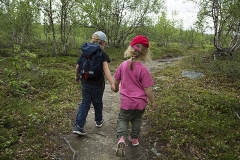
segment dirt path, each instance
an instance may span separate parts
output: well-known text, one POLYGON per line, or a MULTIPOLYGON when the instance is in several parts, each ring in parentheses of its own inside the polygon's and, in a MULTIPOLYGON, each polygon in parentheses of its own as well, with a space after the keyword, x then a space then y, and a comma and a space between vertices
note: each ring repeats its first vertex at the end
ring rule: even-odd
MULTIPOLYGON (((109 84, 106 84, 106 87, 103 98, 104 105, 103 114, 105 122, 103 126, 100 128, 95 127, 94 116, 94 110, 95 109, 91 108, 88 115, 86 123, 85 128, 87 135, 83 136, 78 136, 71 133, 65 134, 59 137, 60 142, 59 151, 55 154, 56 159, 61 160, 115 160, 123 159, 124 160, 149 160, 153 159, 152 155, 154 156, 149 148, 143 138, 141 140, 141 135, 146 134, 145 128, 148 126, 145 120, 143 120, 142 131, 139 140, 141 145, 134 147, 129 143, 127 142, 126 152, 126 156, 123 158, 117 157, 115 154, 117 143, 116 129, 117 125, 117 118, 119 110, 119 92, 115 93, 111 91, 109 84)), ((146 64, 152 73, 156 70, 162 69, 167 65, 171 65, 171 62, 179 59, 170 59, 172 60, 160 61, 154 61, 146 64)), ((70 115, 71 122, 74 123, 77 110, 74 110, 70 115)))

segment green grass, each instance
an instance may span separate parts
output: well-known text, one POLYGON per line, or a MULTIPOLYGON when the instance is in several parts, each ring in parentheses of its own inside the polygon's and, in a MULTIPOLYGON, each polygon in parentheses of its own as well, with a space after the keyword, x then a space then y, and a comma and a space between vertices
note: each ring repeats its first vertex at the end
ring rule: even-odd
POLYGON ((48 157, 56 145, 51 141, 50 136, 59 130, 63 133, 65 132, 69 132, 72 127, 66 114, 71 110, 76 108, 76 102, 79 101, 80 93, 77 92, 78 85, 75 81, 74 76, 75 64, 78 56, 74 57, 50 57, 33 59, 32 67, 29 69, 23 61, 17 60, 17 71, 13 64, 14 60, 10 57, 4 58, 1 62, 1 94, 1 106, 0 115, 1 119, 0 124, 1 125, 0 148, 1 154, 0 159, 12 159, 12 157, 19 159, 27 158, 28 159, 42 159, 48 157))
MULTIPOLYGON (((148 113, 147 117, 152 121, 151 142, 158 142, 160 153, 164 153, 164 157, 170 159, 239 159, 240 151, 239 143, 240 141, 239 125, 240 119, 234 114, 234 110, 240 113, 239 90, 240 83, 239 79, 232 78, 240 75, 237 73, 231 76, 227 75, 221 70, 216 70, 216 68, 209 63, 207 67, 204 63, 195 64, 191 56, 172 66, 170 66, 154 74, 154 77, 164 76, 164 79, 155 79, 155 86, 160 87, 155 91, 158 107, 154 113, 148 113), (194 70, 203 72, 205 76, 199 79, 189 79, 181 76, 181 70, 194 70), (153 137, 158 137, 157 139, 153 137)), ((240 66, 240 62, 236 59, 233 63, 239 63, 235 67, 235 69, 240 66)), ((229 63, 225 63, 222 67, 227 69, 229 63)), ((222 64, 222 61, 218 62, 222 64)))
MULTIPOLYGON (((183 56, 188 55, 188 57, 178 62, 173 66, 169 66, 163 70, 154 73, 155 87, 160 87, 154 91, 158 107, 154 113, 147 112, 146 117, 150 120, 152 125, 148 136, 148 141, 152 143, 157 142, 157 149, 166 159, 239 159, 240 152, 239 141, 240 143, 239 125, 240 119, 234 114, 234 110, 240 114, 239 94, 240 86, 238 67, 240 62, 237 58, 226 61, 221 60, 213 61, 208 54, 199 53, 194 50, 187 50, 181 49, 179 52, 178 47, 160 49, 153 46, 152 55, 153 59, 164 57, 170 53, 174 56, 183 56), (180 75, 182 70, 192 70, 204 72, 205 76, 200 79, 192 79, 184 78, 180 75)), ((70 132, 72 127, 69 121, 68 113, 76 110, 77 103, 81 94, 78 90, 79 85, 74 81, 75 64, 78 58, 78 53, 67 56, 28 58, 28 62, 23 61, 24 57, 18 59, 11 57, 0 57, 0 87, 1 91, 0 96, 1 100, 0 113, 0 159, 47 159, 56 148, 56 144, 50 137, 56 133, 61 133, 70 132)), ((123 55, 125 48, 119 49, 105 48, 112 61, 110 64, 110 69, 113 73, 118 65, 124 60, 123 55)))

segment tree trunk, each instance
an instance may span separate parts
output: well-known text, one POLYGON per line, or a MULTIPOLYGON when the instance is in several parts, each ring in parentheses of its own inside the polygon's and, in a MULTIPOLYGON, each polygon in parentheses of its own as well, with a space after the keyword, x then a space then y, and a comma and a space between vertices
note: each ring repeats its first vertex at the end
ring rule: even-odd
POLYGON ((51 28, 52 32, 52 36, 54 44, 54 45, 53 48, 54 46, 53 55, 55 55, 57 54, 57 47, 56 36, 54 23, 53 16, 52 4, 52 0, 50 0, 49 5, 49 12, 47 13, 49 18, 51 28))

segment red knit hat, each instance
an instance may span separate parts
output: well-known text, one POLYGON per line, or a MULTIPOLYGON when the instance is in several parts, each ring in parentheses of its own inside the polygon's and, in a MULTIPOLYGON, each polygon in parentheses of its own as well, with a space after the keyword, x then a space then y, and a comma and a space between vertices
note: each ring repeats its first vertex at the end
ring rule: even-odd
POLYGON ((149 47, 149 43, 148 39, 144 36, 143 35, 139 35, 134 38, 132 40, 130 44, 131 46, 135 48, 136 43, 137 44, 140 44, 147 48, 149 47))

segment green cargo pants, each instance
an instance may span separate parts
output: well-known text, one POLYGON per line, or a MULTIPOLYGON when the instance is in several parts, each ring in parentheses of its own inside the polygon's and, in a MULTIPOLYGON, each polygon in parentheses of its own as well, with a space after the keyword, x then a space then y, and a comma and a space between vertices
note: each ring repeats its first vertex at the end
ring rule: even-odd
POLYGON ((131 138, 138 138, 141 130, 142 121, 142 117, 145 110, 125 110, 120 108, 120 112, 118 116, 117 125, 118 123, 117 131, 117 135, 118 139, 122 137, 123 135, 125 140, 127 139, 128 133, 129 122, 131 122, 131 126, 132 126, 130 134, 131 138))

